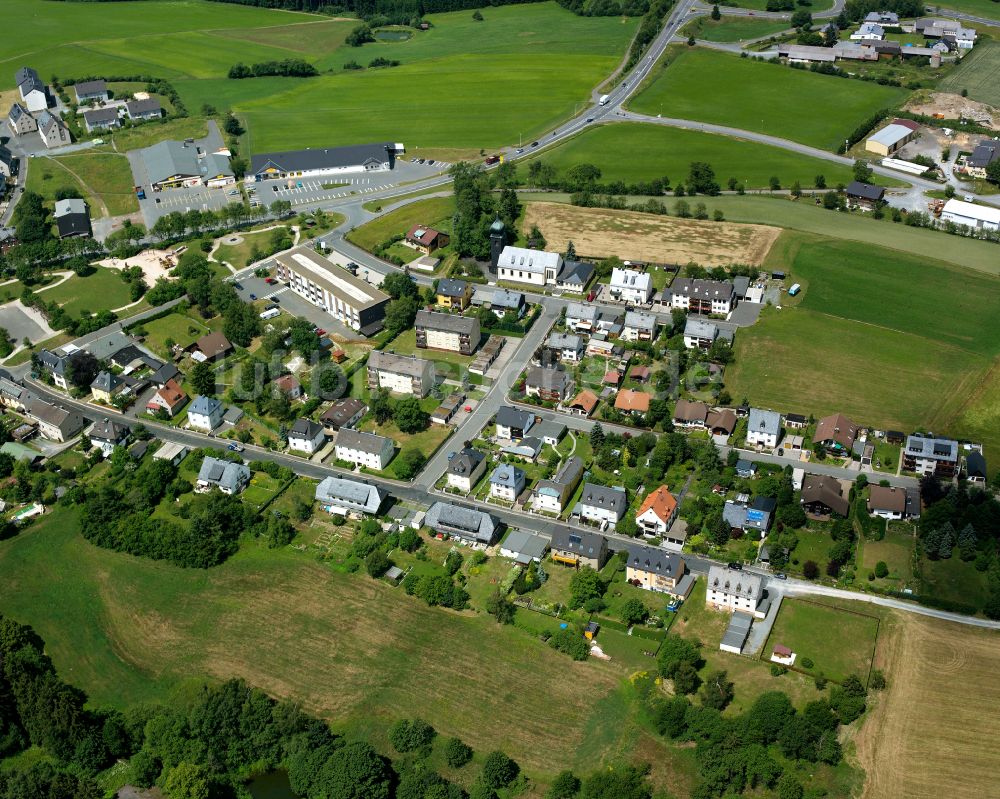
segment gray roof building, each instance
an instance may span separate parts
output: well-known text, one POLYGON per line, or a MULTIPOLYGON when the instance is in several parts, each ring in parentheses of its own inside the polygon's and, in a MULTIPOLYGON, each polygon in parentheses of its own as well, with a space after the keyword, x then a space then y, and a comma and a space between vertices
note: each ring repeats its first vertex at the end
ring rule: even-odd
POLYGON ((520 409, 509 406, 501 406, 498 410, 496 416, 496 424, 499 426, 524 430, 532 424, 534 420, 534 414, 528 412, 520 409))
POLYGON ((166 140, 141 150, 141 156, 146 168, 147 175, 154 186, 172 185, 181 181, 196 178, 207 180, 222 176, 230 178, 235 177, 228 156, 215 153, 206 153, 200 156, 198 148, 180 141, 166 140))
POLYGON ((599 309, 594 305, 578 303, 569 303, 566 307, 566 319, 570 321, 596 324, 599 313, 599 309))
POLYGON ((685 338, 704 339, 714 340, 718 335, 719 330, 717 326, 711 322, 692 318, 688 318, 686 322, 683 334, 685 338))
POLYGON ((520 530, 512 530, 501 544, 501 553, 506 557, 512 557, 519 564, 526 565, 533 561, 540 561, 549 547, 549 538, 533 532, 520 530))
POLYGON ((90 131, 107 128, 119 127, 119 117, 117 108, 101 108, 87 111, 83 113, 86 129, 90 131))
POLYGON ((106 371, 100 371, 89 387, 95 390, 106 392, 110 394, 123 384, 122 379, 112 372, 106 371))
POLYGON ((613 510, 620 518, 628 507, 627 493, 622 489, 603 486, 588 482, 584 484, 579 504, 596 508, 613 510))
POLYGON ((447 472, 462 477, 466 477, 473 474, 485 458, 484 454, 475 449, 467 447, 458 452, 448 463, 447 472))
POLYGON ((74 89, 78 102, 84 102, 95 98, 106 99, 108 95, 108 91, 106 81, 101 79, 96 80, 82 81, 75 84, 74 89))
POLYGON ((198 476, 198 482, 218 487, 222 490, 231 493, 237 493, 251 478, 251 472, 247 466, 206 456, 203 460, 198 476))
POLYGON ((442 296, 457 298, 463 298, 468 290, 468 282, 463 280, 447 278, 439 280, 438 285, 435 293, 442 296))
POLYGON ((568 552, 572 552, 582 557, 600 559, 600 554, 607 549, 607 538, 597 533, 572 529, 563 527, 559 527, 553 534, 551 543, 552 549, 568 552))
POLYGON ((298 418, 289 431, 289 437, 296 437, 311 441, 324 432, 324 426, 307 418, 298 418))
POLYGON ((221 401, 216 398, 201 395, 197 395, 188 410, 188 414, 198 414, 207 416, 211 416, 217 412, 222 406, 221 401))
POLYGON ((340 512, 357 511, 375 515, 388 493, 379 490, 376 486, 357 480, 328 476, 321 481, 315 490, 315 499, 329 512, 340 512))
POLYGON ((374 144, 358 145, 330 148, 321 148, 257 154, 251 157, 250 173, 260 179, 265 179, 295 172, 316 172, 368 167, 380 167, 394 168, 396 149, 393 143, 383 142, 374 144))
POLYGON ((128 438, 131 433, 131 430, 128 425, 124 424, 106 418, 95 423, 88 435, 91 441, 104 442, 115 444, 122 442, 128 438))
POLYGON ((130 119, 142 119, 162 116, 162 107, 159 101, 154 98, 147 98, 149 99, 133 100, 127 101, 125 105, 127 113, 130 119))
POLYGON ((917 435, 908 435, 903 454, 911 457, 952 462, 957 462, 958 456, 958 442, 954 440, 935 438, 917 435))
POLYGON ((730 569, 720 565, 710 564, 707 586, 708 589, 758 602, 762 593, 761 589, 762 581, 761 577, 751 573, 730 569))
POLYGON ((489 478, 490 482, 513 490, 518 493, 523 488, 525 481, 525 471, 513 465, 501 463, 494 470, 489 478))
MULTIPOLYGON (((873 202, 882 200, 884 195, 884 189, 881 187, 857 181, 853 181, 846 187, 846 193, 849 198, 857 198, 873 202)), ((891 125, 889 127, 874 136, 870 137, 870 140, 879 140, 879 135, 884 134, 895 126, 891 125)))
POLYGON ((376 455, 382 452, 386 442, 392 439, 370 432, 359 431, 349 428, 341 428, 337 436, 336 446, 376 455))
POLYGON ((627 543, 626 547, 627 557, 626 564, 632 568, 677 580, 683 575, 685 568, 684 561, 677 554, 665 552, 661 549, 636 543, 627 543))
POLYGON ((67 199, 56 201, 53 217, 56 222, 60 238, 82 235, 90 235, 91 231, 90 216, 86 203, 81 199, 67 199))
POLYGON ((420 379, 424 377, 426 368, 431 362, 417 357, 398 354, 381 350, 371 350, 367 364, 370 371, 374 369, 408 376, 414 378, 420 379))
POLYGON ((735 502, 731 500, 727 500, 723 510, 723 520, 728 523, 732 529, 744 529, 746 522, 747 509, 745 505, 735 502))
POLYGON ((778 436, 781 429, 781 415, 777 412, 752 408, 749 410, 748 431, 778 436))
POLYGON ((428 510, 424 519, 425 525, 435 530, 472 543, 490 545, 496 538, 499 532, 499 522, 488 513, 443 502, 436 502, 428 510))
MULTIPOLYGON (((450 332, 468 336, 476 335, 478 340, 479 320, 475 317, 469 317, 447 313, 419 310, 416 315, 415 328, 422 328, 450 332)), ((440 286, 437 293, 441 293, 440 286)))
POLYGON ((335 402, 319 418, 333 430, 338 430, 367 411, 367 405, 361 400, 354 398, 343 398, 335 402))

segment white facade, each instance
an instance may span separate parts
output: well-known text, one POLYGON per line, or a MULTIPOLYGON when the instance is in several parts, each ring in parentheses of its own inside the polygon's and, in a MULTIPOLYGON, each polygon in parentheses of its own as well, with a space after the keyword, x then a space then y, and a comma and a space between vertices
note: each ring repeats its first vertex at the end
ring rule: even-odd
POLYGON ((535 491, 533 503, 534 510, 549 512, 556 514, 560 514, 563 510, 563 506, 560 494, 551 488, 543 487, 535 491))
POLYGON ((293 433, 289 433, 288 442, 289 449, 311 455, 321 449, 325 441, 325 434, 321 427, 317 434, 311 439, 305 436, 293 433))
POLYGON ((711 607, 732 612, 739 611, 759 617, 764 616, 756 610, 760 602, 762 591, 762 579, 755 575, 719 566, 711 565, 706 585, 706 604, 711 607))
POLYGON ((946 201, 942 212, 940 220, 977 229, 1000 230, 1000 209, 991 208, 954 199, 946 201))
POLYGON ((47 107, 47 97, 45 92, 39 89, 33 89, 22 95, 23 104, 29 111, 34 112, 44 111, 47 107))
POLYGON ((378 378, 379 386, 395 393, 408 394, 414 394, 414 379, 409 375, 383 370, 378 370, 377 374, 378 378))
POLYGON ((622 301, 637 304, 647 304, 650 300, 653 290, 651 275, 634 270, 614 268, 609 289, 612 295, 616 296, 622 301))
POLYGON ((563 257, 558 253, 534 250, 510 246, 505 246, 498 260, 497 267, 498 280, 522 283, 542 287, 548 283, 554 284, 563 264, 563 257))
POLYGON ((210 432, 222 423, 223 409, 220 405, 213 414, 209 415, 188 410, 188 425, 193 429, 201 430, 206 432, 210 432))
POLYGON ((345 432, 354 434, 352 430, 342 431, 335 446, 335 459, 345 461, 369 468, 380 470, 384 469, 392 459, 394 452, 394 444, 390 439, 372 434, 358 433, 350 437, 341 435, 345 432), (358 437, 362 437, 371 441, 372 446, 358 446, 351 442, 358 437), (342 442, 341 438, 348 439, 342 442))
POLYGON ((458 352, 461 352, 461 338, 460 333, 431 328, 429 326, 426 330, 426 342, 428 348, 458 352))
POLYGON ((514 488, 510 486, 494 482, 490 482, 490 496, 499 499, 510 502, 514 502, 517 496, 514 488))

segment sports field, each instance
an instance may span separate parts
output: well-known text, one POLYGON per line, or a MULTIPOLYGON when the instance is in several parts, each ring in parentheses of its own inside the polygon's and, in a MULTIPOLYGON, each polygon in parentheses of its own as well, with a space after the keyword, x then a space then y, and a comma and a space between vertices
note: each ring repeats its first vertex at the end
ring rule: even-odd
MULTIPOLYGON (((537 159, 556 168, 561 176, 575 164, 588 163, 601 168, 601 182, 622 181, 629 183, 669 177, 673 185, 685 182, 692 161, 703 161, 712 165, 721 188, 726 189, 728 178, 734 177, 747 188, 767 188, 771 177, 776 176, 786 188, 798 181, 805 187, 813 187, 817 175, 824 175, 827 184, 848 183, 854 178, 848 167, 773 147, 731 137, 648 124, 616 123, 591 128, 561 145, 538 155, 537 159)), ((518 165, 522 179, 527 173, 527 166, 518 165)))
POLYGON ((568 767, 585 770, 620 751, 630 751, 641 736, 649 761, 665 758, 667 751, 643 737, 618 690, 623 668, 595 660, 577 664, 517 629, 499 626, 489 617, 431 608, 384 583, 335 572, 290 549, 271 550, 251 544, 223 566, 207 571, 183 569, 92 547, 76 531, 76 512, 60 507, 17 538, 0 543, 0 612, 36 627, 61 674, 88 692, 94 705, 125 706, 140 700, 159 700, 191 678, 240 676, 273 695, 300 700, 306 708, 344 728, 383 740, 386 726, 397 718, 421 715, 444 735, 458 735, 478 750, 494 749, 498 743, 527 770, 544 774, 568 767))
POLYGON ((1000 771, 1000 748, 991 744, 1000 733, 998 715, 987 710, 1000 704, 1000 682, 995 678, 1000 665, 1000 633, 908 614, 897 614, 889 631, 891 638, 887 646, 881 646, 876 666, 887 672, 889 682, 855 739, 856 754, 867 775, 861 799, 939 799, 943 787, 950 799, 981 799, 1000 771))
MULTIPOLYGON (((977 44, 975 48, 963 58, 958 67, 944 78, 938 86, 939 90, 959 94, 965 89, 971 98, 1000 108, 1000 42, 985 40, 977 44)), ((1000 19, 1000 4, 990 3, 996 16, 1000 19)))
POLYGON ((834 680, 841 681, 851 674, 857 675, 863 683, 867 682, 875 647, 879 623, 876 617, 813 601, 785 597, 761 656, 767 660, 775 645, 785 645, 798 655, 794 666, 808 670, 813 675, 822 675, 834 680), (811 660, 814 665, 809 669, 803 662, 804 658, 811 660))
POLYGON ((828 76, 752 60, 705 48, 684 49, 666 68, 659 67, 653 79, 629 105, 636 112, 708 122, 789 139, 832 151, 864 120, 879 109, 896 107, 908 96, 905 90, 859 81, 828 76), (831 113, 818 112, 818 102, 831 113))

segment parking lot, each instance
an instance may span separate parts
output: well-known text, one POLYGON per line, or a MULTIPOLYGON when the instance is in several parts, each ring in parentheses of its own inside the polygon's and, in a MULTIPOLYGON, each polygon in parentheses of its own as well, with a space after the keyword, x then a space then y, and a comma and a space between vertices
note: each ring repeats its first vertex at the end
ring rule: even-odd
POLYGON ((289 289, 285 284, 267 284, 264 278, 255 277, 251 272, 237 275, 234 282, 238 284, 237 291, 243 301, 252 302, 254 298, 275 303, 283 313, 309 321, 312 325, 325 330, 329 333, 352 337, 361 337, 358 333, 350 329, 336 320, 329 314, 289 289))

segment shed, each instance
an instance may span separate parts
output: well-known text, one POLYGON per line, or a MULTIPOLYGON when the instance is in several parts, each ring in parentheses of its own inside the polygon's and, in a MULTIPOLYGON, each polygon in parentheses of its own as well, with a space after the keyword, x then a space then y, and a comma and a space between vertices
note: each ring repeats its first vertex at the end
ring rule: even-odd
POLYGON ((753 618, 749 615, 735 611, 720 644, 720 650, 736 654, 740 654, 745 644, 752 626, 753 618))

